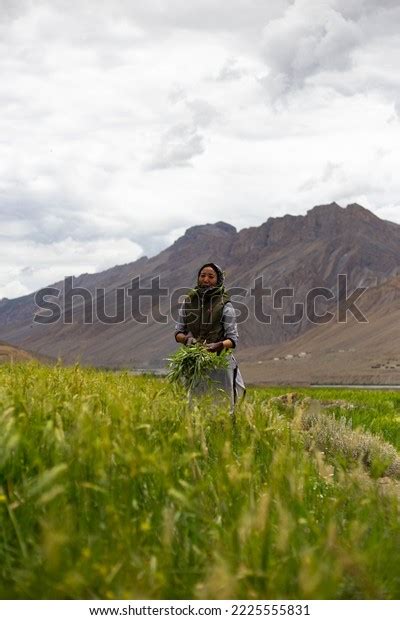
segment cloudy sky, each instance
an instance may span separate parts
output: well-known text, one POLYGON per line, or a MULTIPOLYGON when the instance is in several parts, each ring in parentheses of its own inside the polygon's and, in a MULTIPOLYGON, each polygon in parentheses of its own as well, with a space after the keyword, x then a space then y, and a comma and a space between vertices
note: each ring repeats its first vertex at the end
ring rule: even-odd
POLYGON ((400 222, 400 191, 399 156, 400 132, 400 5, 396 0, 134 0, 0 0, 0 297, 18 297, 69 275, 97 271, 155 253, 167 246, 192 225, 225 220, 240 228, 261 224, 271 216, 302 214, 317 204, 336 201, 343 206, 355 200, 383 218, 400 222))

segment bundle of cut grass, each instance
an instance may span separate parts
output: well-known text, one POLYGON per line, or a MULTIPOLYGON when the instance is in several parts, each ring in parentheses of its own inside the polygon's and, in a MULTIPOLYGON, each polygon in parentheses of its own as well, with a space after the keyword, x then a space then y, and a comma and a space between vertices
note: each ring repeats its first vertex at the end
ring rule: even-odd
POLYGON ((190 390, 201 381, 208 378, 211 371, 219 369, 226 369, 229 365, 229 353, 225 350, 219 355, 209 352, 201 343, 182 347, 177 352, 167 359, 169 371, 168 378, 171 382, 182 384, 190 390))

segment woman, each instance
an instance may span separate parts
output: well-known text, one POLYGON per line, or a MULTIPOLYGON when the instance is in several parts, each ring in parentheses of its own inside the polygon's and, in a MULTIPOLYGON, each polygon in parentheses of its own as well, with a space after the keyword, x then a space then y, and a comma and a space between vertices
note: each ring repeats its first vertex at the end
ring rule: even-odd
MULTIPOLYGON (((208 350, 218 355, 224 349, 232 349, 236 347, 238 339, 238 334, 235 311, 229 299, 229 295, 224 286, 224 274, 219 266, 212 262, 204 264, 199 270, 197 280, 197 286, 190 292, 180 308, 179 319, 175 328, 175 340, 184 345, 194 344, 196 342, 204 343, 208 350)), ((210 373, 209 377, 211 381, 201 381, 196 388, 195 393, 202 394, 211 389, 224 391, 229 399, 230 406, 232 411, 239 398, 245 394, 245 386, 234 355, 229 355, 229 368, 215 370, 210 373)))

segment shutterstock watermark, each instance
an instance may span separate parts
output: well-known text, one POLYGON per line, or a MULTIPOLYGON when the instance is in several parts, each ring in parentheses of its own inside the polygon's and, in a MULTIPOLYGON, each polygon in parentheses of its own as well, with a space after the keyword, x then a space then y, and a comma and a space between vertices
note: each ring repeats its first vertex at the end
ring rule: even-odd
MULTIPOLYGON (((63 288, 47 287, 36 292, 34 300, 38 309, 35 314, 33 320, 36 324, 49 325, 59 322, 72 325, 80 315, 84 323, 88 325, 98 322, 108 325, 121 324, 130 319, 140 324, 158 323, 167 324, 169 320, 178 321, 182 318, 182 304, 187 297, 188 287, 171 289, 161 286, 160 276, 154 276, 146 286, 139 276, 131 280, 129 287, 118 287, 106 295, 106 288, 100 287, 92 290, 74 285, 74 277, 65 278, 63 288)), ((359 287, 349 292, 347 274, 339 274, 335 290, 320 286, 309 289, 300 295, 294 287, 273 288, 265 286, 263 276, 256 277, 250 288, 234 287, 227 289, 236 311, 236 319, 238 324, 246 322, 251 318, 262 324, 271 325, 273 317, 279 316, 284 325, 294 325, 306 320, 317 325, 326 324, 335 320, 339 323, 346 323, 350 315, 361 324, 369 322, 357 304, 368 287, 359 287)), ((188 326, 197 320, 199 308, 202 312, 202 322, 207 323, 212 321, 212 306, 220 301, 220 295, 211 296, 210 305, 196 296, 192 300, 190 308, 186 308, 186 322, 188 326)))

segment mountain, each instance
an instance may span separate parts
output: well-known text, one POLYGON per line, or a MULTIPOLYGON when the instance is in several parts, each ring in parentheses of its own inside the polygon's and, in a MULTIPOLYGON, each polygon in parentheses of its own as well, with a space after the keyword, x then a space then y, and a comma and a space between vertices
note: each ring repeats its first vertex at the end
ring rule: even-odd
MULTIPOLYGON (((380 219, 360 205, 352 204, 344 208, 332 203, 314 207, 305 215, 270 218, 260 226, 237 230, 229 224, 222 222, 191 227, 168 248, 152 258, 143 257, 137 261, 95 274, 84 274, 75 279, 74 285, 86 288, 93 293, 96 288, 103 287, 105 308, 108 314, 114 314, 117 288, 125 289, 124 299, 129 310, 131 301, 126 292, 133 278, 140 276, 142 286, 150 287, 151 279, 159 275, 161 285, 171 291, 183 286, 182 292, 194 285, 198 267, 211 260, 225 268, 227 286, 251 290, 257 277, 263 276, 265 286, 275 292, 281 288, 294 287, 294 299, 285 299, 281 310, 271 308, 271 297, 264 300, 265 311, 271 315, 271 326, 254 319, 253 302, 249 295, 236 301, 239 310, 249 309, 249 319, 240 324, 240 347, 237 354, 245 360, 253 359, 254 347, 261 347, 264 356, 296 339, 318 333, 321 327, 313 324, 305 316, 295 324, 283 324, 282 313, 290 314, 295 302, 304 303, 308 291, 316 287, 327 287, 338 296, 338 274, 347 274, 349 292, 359 286, 370 287, 382 302, 388 316, 392 305, 383 294, 382 285, 400 275, 400 226, 380 219)), ((30 295, 13 300, 1 300, 0 305, 0 338, 33 351, 56 357, 60 356, 67 362, 78 360, 88 364, 113 367, 152 367, 163 365, 163 361, 174 348, 173 327, 170 316, 167 324, 151 320, 146 326, 129 317, 118 325, 106 325, 97 320, 90 326, 83 323, 83 303, 77 306, 73 324, 38 325, 31 322, 35 311, 34 296, 30 295)), ((318 312, 336 310, 334 300, 323 303, 319 298, 318 312)), ((154 297, 142 301, 143 312, 148 311, 154 301, 154 297)), ((164 297, 160 310, 166 315, 171 297, 164 297)), ((369 298, 363 295, 358 304, 363 309, 369 298)), ((62 290, 59 301, 63 302, 63 282, 52 285, 62 290)), ((343 325, 337 325, 337 337, 344 332, 343 325)), ((173 310, 177 308, 178 300, 174 295, 173 310)), ((132 301, 137 301, 137 294, 132 292, 132 301)))
POLYGON ((346 324, 340 324, 334 321, 327 324, 317 326, 298 337, 277 347, 268 347, 262 346, 245 349, 240 353, 241 369, 249 382, 292 385, 313 383, 322 384, 400 385, 400 275, 378 286, 369 288, 363 297, 360 305, 368 318, 368 323, 360 323, 351 318, 346 324))
POLYGON ((20 348, 16 347, 4 342, 0 342, 0 363, 18 362, 18 363, 22 362, 39 361, 43 363, 50 363, 55 361, 43 356, 37 356, 31 353, 20 348))

